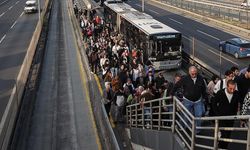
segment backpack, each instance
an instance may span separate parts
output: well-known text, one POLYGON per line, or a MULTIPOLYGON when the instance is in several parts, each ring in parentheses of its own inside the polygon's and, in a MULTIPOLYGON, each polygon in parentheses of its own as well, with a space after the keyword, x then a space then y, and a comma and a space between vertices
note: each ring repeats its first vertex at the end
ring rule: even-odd
MULTIPOLYGON (((217 101, 216 103, 214 99, 215 94, 215 92, 212 97, 210 99, 210 107, 209 116, 215 116, 216 112, 215 113, 215 108, 213 108, 217 106, 216 105, 217 101)), ((221 78, 220 83, 220 89, 219 90, 223 89, 223 81, 221 78)))
POLYGON ((220 84, 220 90, 223 89, 223 79, 219 80, 221 81, 220 84))

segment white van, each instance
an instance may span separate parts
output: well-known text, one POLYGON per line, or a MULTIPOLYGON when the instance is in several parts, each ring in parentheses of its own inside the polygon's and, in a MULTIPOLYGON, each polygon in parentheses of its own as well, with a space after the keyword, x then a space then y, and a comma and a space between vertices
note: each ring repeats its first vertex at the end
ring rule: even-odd
POLYGON ((37 9, 37 4, 35 0, 30 0, 26 1, 25 5, 26 4, 24 8, 24 12, 27 13, 33 13, 37 12, 38 8, 37 9))

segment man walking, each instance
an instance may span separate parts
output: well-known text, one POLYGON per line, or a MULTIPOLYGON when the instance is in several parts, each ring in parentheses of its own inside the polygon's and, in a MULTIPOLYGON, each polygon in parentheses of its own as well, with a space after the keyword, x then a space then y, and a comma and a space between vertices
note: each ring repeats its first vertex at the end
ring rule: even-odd
MULTIPOLYGON (((239 104, 238 96, 238 92, 236 89, 236 82, 233 80, 228 80, 226 89, 222 89, 215 94, 213 102, 213 108, 215 109, 214 111, 216 116, 224 116, 237 115, 238 108, 239 104)), ((220 120, 219 122, 219 126, 222 127, 233 127, 234 123, 234 121, 232 120, 220 120)), ((221 130, 221 137, 219 138, 230 138, 231 132, 232 131, 229 131, 221 130)), ((227 149, 228 145, 228 142, 220 141, 219 142, 219 148, 227 149)))
MULTIPOLYGON (((183 77, 180 81, 176 83, 173 89, 172 93, 175 93, 178 88, 182 88, 183 90, 183 105, 196 117, 201 117, 205 110, 204 111, 204 106, 203 99, 207 100, 206 86, 203 78, 197 73, 197 69, 195 66, 191 66, 190 68, 189 66, 189 74, 183 77)), ((201 121, 197 121, 196 124, 196 126, 201 126, 201 121)), ((199 132, 199 130, 196 131, 199 132)))

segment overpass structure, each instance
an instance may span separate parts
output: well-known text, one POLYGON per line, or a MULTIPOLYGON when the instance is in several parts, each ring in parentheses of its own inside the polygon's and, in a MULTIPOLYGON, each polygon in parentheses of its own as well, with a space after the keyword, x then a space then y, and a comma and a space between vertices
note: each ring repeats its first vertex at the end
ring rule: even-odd
POLYGON ((195 149, 202 150, 206 149, 217 150, 219 141, 224 141, 230 143, 228 149, 233 150, 237 149, 244 150, 250 150, 250 116, 230 116, 208 117, 204 117, 198 118, 194 117, 175 96, 172 103, 172 97, 167 97, 165 98, 157 99, 149 101, 144 102, 144 104, 134 104, 127 106, 127 113, 128 133, 130 136, 132 144, 135 149, 139 148, 140 149, 154 149, 163 150, 167 148, 175 150, 182 149, 194 150, 195 149), (231 127, 219 126, 219 120, 233 120, 235 123, 235 125, 231 127), (223 130, 226 131, 231 131, 233 135, 229 138, 222 138, 219 133, 223 130), (247 120, 248 127, 240 127, 238 123, 242 120, 247 120), (203 122, 201 126, 196 126, 196 121, 201 121, 203 122), (167 101, 167 105, 163 105, 163 101, 167 101), (164 111, 166 107, 170 110, 174 111, 164 111), (149 109, 150 111, 146 113, 145 109, 149 109), (200 129, 200 134, 195 132, 200 129))

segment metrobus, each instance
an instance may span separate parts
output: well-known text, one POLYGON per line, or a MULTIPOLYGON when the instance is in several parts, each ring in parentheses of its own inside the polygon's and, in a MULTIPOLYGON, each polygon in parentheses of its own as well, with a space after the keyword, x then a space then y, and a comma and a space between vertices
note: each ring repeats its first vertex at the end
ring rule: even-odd
POLYGON ((124 3, 119 3, 119 6, 117 6, 118 3, 114 4, 110 4, 106 3, 104 10, 111 10, 106 12, 106 16, 113 14, 114 22, 113 22, 117 27, 118 31, 122 33, 129 42, 131 44, 139 49, 143 50, 143 62, 149 62, 153 65, 156 70, 171 69, 175 69, 181 67, 182 55, 182 37, 181 33, 174 29, 156 20, 151 16, 145 13, 129 9, 130 6, 124 3), (122 12, 115 11, 122 7, 124 8, 122 12))
POLYGON ((117 31, 121 30, 118 28, 121 27, 117 24, 120 24, 120 15, 123 13, 131 11, 137 11, 137 10, 133 8, 129 5, 125 3, 120 0, 106 0, 104 3, 103 9, 104 7, 104 18, 107 23, 111 23, 115 30, 116 29, 117 31))

